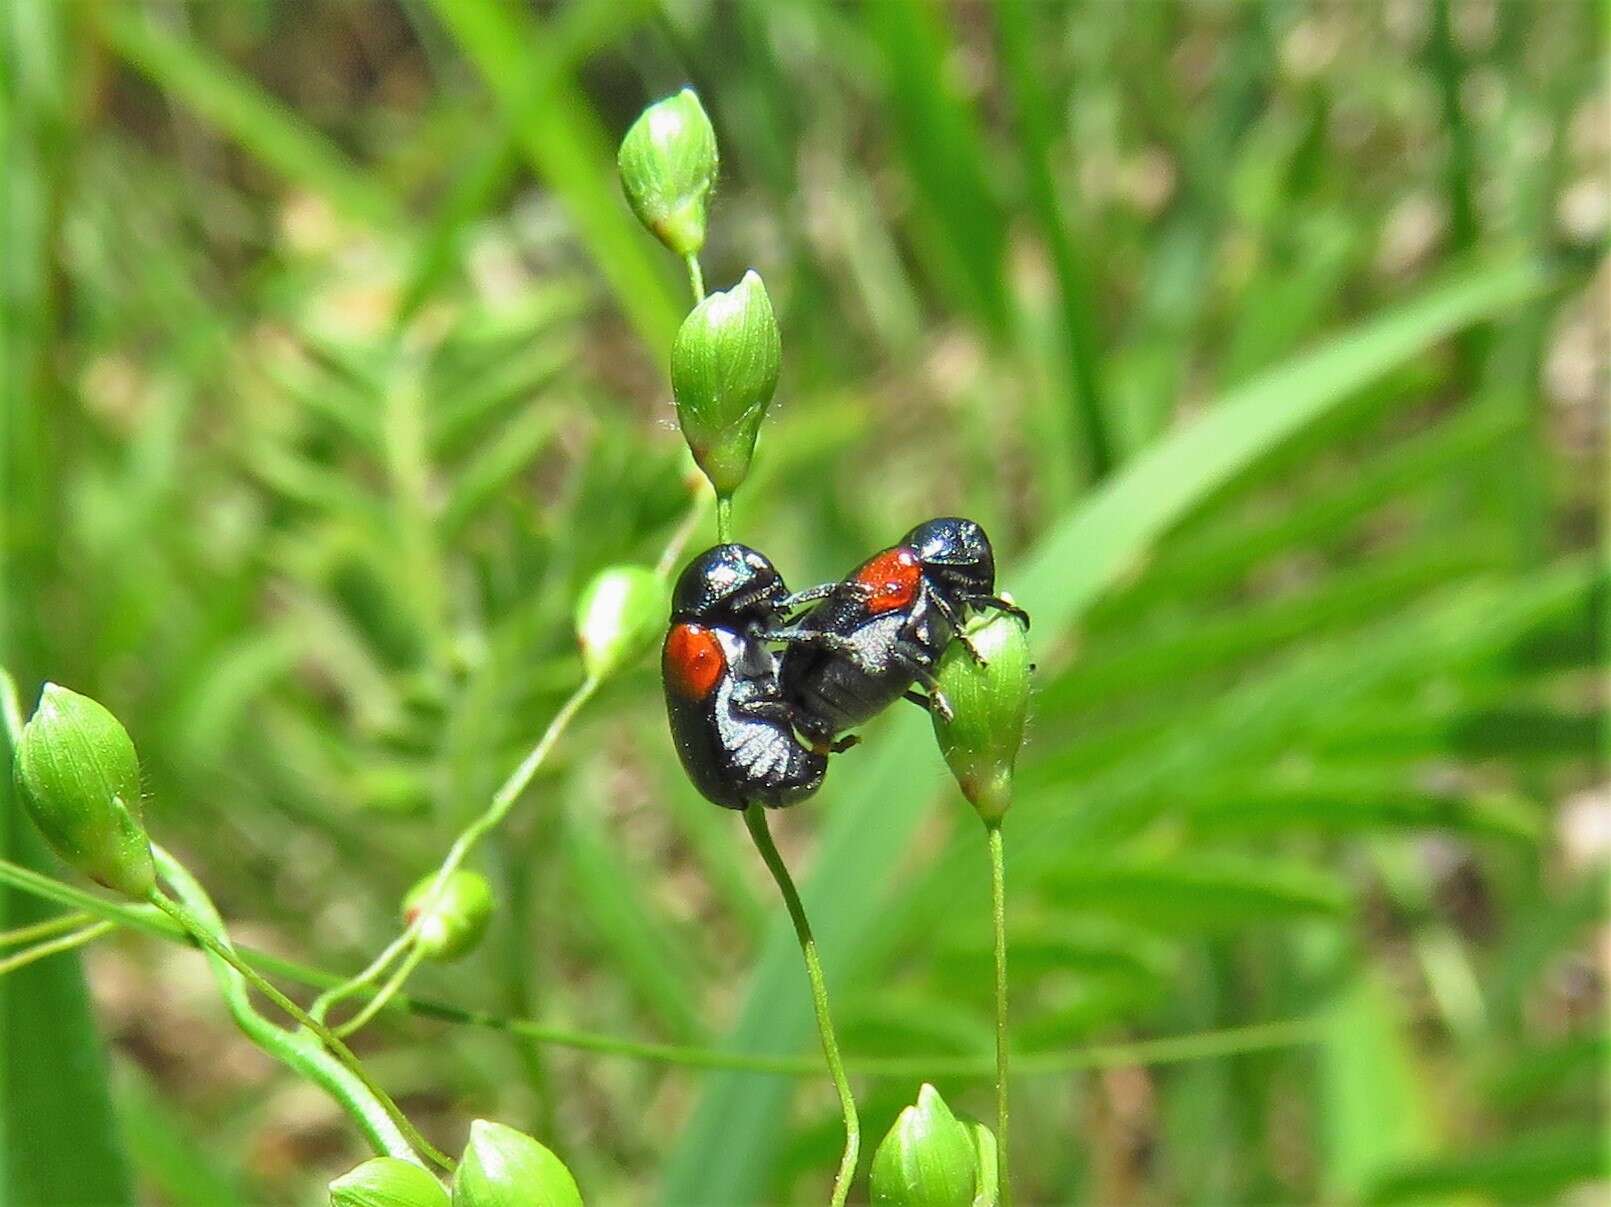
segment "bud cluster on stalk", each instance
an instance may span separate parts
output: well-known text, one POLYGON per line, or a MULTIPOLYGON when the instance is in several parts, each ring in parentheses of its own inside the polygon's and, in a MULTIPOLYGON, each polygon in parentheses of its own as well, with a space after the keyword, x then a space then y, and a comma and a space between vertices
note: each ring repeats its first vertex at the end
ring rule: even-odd
MULTIPOLYGON (((729 498, 748 475, 760 425, 776 391, 781 361, 780 331, 768 293, 759 275, 751 269, 733 288, 705 296, 683 322, 673 342, 670 371, 679 425, 696 463, 722 499, 729 498)), ((714 186, 719 162, 714 130, 695 93, 688 89, 650 106, 631 127, 622 144, 618 161, 623 189, 635 214, 668 248, 694 265, 704 242, 708 198, 714 186)))
POLYGON ((368 1160, 328 1184, 330 1207, 582 1207, 582 1197, 572 1174, 556 1155, 533 1138, 505 1125, 478 1119, 471 1124, 469 1141, 452 1178, 451 1194, 423 1167, 395 1157, 380 1157, 368 1160))

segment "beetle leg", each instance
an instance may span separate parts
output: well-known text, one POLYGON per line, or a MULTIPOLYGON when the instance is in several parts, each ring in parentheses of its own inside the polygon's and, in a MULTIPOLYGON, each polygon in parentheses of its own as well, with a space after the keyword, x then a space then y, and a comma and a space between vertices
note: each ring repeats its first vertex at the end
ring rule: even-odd
POLYGON ((1023 623, 1026 629, 1030 627, 1031 622, 1029 614, 1023 609, 1015 604, 996 596, 990 595, 974 595, 967 597, 966 602, 970 605, 976 607, 990 607, 1014 616, 1023 623))
POLYGON ((778 641, 816 648, 849 659, 859 668, 872 673, 876 668, 868 667, 856 642, 839 634, 795 627, 788 627, 780 629, 763 629, 755 635, 763 640, 778 641))
POLYGON ((854 586, 863 590, 868 590, 862 584, 829 582, 787 596, 778 605, 779 611, 792 611, 805 604, 826 598, 842 587, 854 586))
POLYGON ((920 705, 946 723, 950 723, 954 718, 954 713, 930 667, 897 649, 893 658, 913 673, 913 677, 927 689, 927 696, 911 691, 903 693, 904 697, 920 705))
POLYGON ((962 619, 944 598, 937 592, 930 592, 930 599, 937 612, 950 624, 955 637, 967 650, 975 663, 982 666, 987 662, 972 642, 964 633, 962 619))

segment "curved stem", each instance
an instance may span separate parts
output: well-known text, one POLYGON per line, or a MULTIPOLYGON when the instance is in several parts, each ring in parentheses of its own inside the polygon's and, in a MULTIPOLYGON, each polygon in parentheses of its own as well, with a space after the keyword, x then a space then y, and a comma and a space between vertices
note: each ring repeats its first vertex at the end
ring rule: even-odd
POLYGON ((986 823, 991 876, 995 991, 996 1088, 996 1140, 1000 1207, 1011 1207, 1008 1151, 1009 1110, 1008 1105, 1008 989, 1006 963, 1005 890, 1004 849, 1000 819, 986 823))
MULTIPOLYGON (((374 1127, 368 1104, 375 1102, 408 1146, 445 1169, 453 1169, 454 1162, 424 1138, 383 1090, 376 1085, 348 1047, 322 1023, 312 1018, 235 953, 219 925, 216 933, 188 906, 168 897, 158 888, 153 888, 149 901, 190 933, 200 944, 312 1034, 334 1056, 340 1067, 358 1083, 335 1089, 327 1081, 321 1080, 355 1116, 366 1125, 372 1140, 388 1155, 402 1155, 391 1151, 394 1146, 374 1127), (367 1101, 360 1101, 356 1090, 361 1089, 367 1101)), ((279 1037, 252 1036, 261 1043, 267 1038, 274 1044, 271 1049, 303 1070, 308 1065, 291 1060, 295 1055, 308 1056, 308 1052, 295 1035, 273 1027, 279 1037)), ((172 871, 177 862, 168 855, 163 877, 179 889, 172 871)), ((193 880, 188 887, 200 890, 193 880)))
POLYGON ((54 954, 72 950, 94 941, 115 929, 115 924, 109 921, 99 921, 45 942, 26 948, 0 960, 0 977, 54 954))
POLYGON ((856 1171, 859 1149, 859 1122, 854 1100, 844 1068, 833 1027, 825 982, 815 941, 793 881, 772 839, 763 806, 751 805, 743 810, 746 825, 758 850, 782 893, 802 950, 824 1056, 841 1104, 846 1135, 846 1142, 830 1200, 830 1207, 843 1207, 856 1171))
POLYGON ((334 1029, 335 1034, 343 1037, 360 1029, 394 997, 403 984, 424 959, 426 954, 423 948, 416 945, 398 967, 397 971, 364 1006, 361 1010, 345 1023, 334 1029))

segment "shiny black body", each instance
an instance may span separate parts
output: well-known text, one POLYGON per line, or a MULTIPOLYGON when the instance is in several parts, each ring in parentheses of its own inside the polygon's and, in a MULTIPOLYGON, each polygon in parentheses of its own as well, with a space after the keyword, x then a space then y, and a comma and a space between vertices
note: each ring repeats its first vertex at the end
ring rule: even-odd
POLYGON ((826 594, 827 588, 791 597, 780 575, 764 556, 745 546, 727 543, 698 554, 680 576, 673 592, 672 617, 662 657, 668 718, 674 743, 688 777, 706 798, 723 807, 741 809, 757 802, 773 808, 792 804, 816 792, 825 777, 827 757, 801 744, 792 725, 793 711, 784 701, 778 685, 776 656, 758 636, 762 630, 779 622, 791 606, 826 594))
POLYGON ((994 596, 995 566, 989 539, 976 521, 946 516, 917 525, 896 545, 875 555, 835 587, 825 599, 790 628, 768 631, 767 638, 787 641, 778 672, 784 698, 796 709, 795 725, 815 747, 865 721, 904 695, 948 717, 950 708, 934 682, 933 669, 972 608, 997 607, 1027 618, 1020 609, 994 596), (915 682, 928 688, 927 696, 910 691, 915 682))

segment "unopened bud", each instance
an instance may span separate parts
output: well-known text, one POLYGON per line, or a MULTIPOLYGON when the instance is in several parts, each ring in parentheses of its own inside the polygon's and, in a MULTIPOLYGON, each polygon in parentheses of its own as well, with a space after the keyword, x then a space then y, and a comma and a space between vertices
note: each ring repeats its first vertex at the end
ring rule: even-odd
POLYGON ((472 1122, 469 1142, 453 1178, 452 1207, 582 1207, 582 1197, 572 1174, 556 1155, 533 1138, 506 1126, 484 1120, 472 1122))
POLYGON ((145 900, 156 882, 149 840, 142 821, 139 760, 127 731, 110 712, 94 700, 54 684, 45 685, 36 712, 24 728, 15 759, 15 779, 32 818, 52 848, 66 862, 96 882, 132 898, 145 900))
POLYGON ((994 1134, 988 1126, 975 1120, 965 1119, 964 1124, 968 1129, 975 1146, 977 1179, 972 1207, 997 1207, 1000 1198, 999 1189, 998 1150, 994 1134))
POLYGON ((364 1162, 329 1184, 330 1207, 449 1207, 450 1201, 447 1191, 432 1175, 419 1165, 395 1157, 377 1157, 364 1162))
POLYGON ((976 660, 961 640, 951 641, 936 670, 937 681, 954 714, 947 723, 931 710, 936 737, 943 755, 963 793, 989 825, 999 821, 1012 803, 1014 770, 1027 718, 1031 665, 1025 624, 1010 613, 975 616, 962 630, 981 660, 976 660))
POLYGON ((625 135, 619 151, 618 166, 624 192, 637 218, 669 249, 681 257, 696 254, 704 244, 708 201, 718 173, 718 152, 714 130, 696 94, 688 88, 647 108, 625 135))
POLYGON ((665 581, 644 566, 624 565, 608 567, 597 574, 580 595, 575 614, 576 633, 586 673, 592 678, 604 678, 625 668, 646 654, 658 641, 665 627, 669 606, 669 593, 665 581))
POLYGON ((776 390, 781 361, 781 336, 769 297, 761 278, 752 270, 730 291, 712 293, 685 319, 674 341, 671 364, 671 377, 681 429, 697 463, 721 496, 730 496, 747 475, 761 422, 776 390))
POLYGON ((404 922, 412 927, 418 920, 417 943, 427 956, 439 960, 453 960, 471 951, 480 941, 488 928, 494 905, 492 890, 486 878, 475 872, 461 869, 450 874, 436 893, 431 892, 438 874, 433 872, 416 883, 405 896, 403 906, 404 922))
POLYGON ((976 1190, 978 1157, 975 1141, 968 1127, 957 1119, 932 1085, 922 1085, 915 1104, 904 1109, 874 1154, 871 1171, 871 1198, 876 1207, 972 1207, 976 1190))

